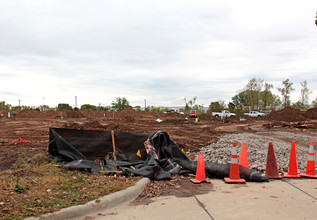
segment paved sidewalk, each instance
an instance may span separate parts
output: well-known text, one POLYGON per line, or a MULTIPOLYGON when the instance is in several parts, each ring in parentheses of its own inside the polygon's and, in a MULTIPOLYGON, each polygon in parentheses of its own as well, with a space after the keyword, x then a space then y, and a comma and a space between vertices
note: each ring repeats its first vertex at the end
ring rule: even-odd
POLYGON ((88 219, 95 219, 100 220, 115 219, 148 219, 152 220, 165 219, 173 220, 180 219, 184 220, 187 219, 213 219, 217 220, 222 219, 233 219, 237 220, 242 219, 277 219, 281 220, 286 219, 317 219, 317 179, 302 179, 292 179, 274 180, 268 183, 262 183, 248 182, 245 184, 225 184, 223 180, 219 179, 212 179, 210 186, 213 189, 209 193, 185 198, 171 196, 154 198, 152 202, 147 205, 139 205, 129 204, 107 211, 103 213, 99 212, 94 216, 90 215, 88 219))

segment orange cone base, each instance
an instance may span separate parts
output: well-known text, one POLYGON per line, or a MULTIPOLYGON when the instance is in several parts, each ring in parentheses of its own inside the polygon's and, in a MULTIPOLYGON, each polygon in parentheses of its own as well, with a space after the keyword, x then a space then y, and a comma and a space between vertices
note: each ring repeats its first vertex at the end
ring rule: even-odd
POLYGON ((283 178, 285 177, 288 178, 294 178, 301 177, 301 175, 300 174, 294 175, 288 173, 284 173, 283 178))
POLYGON ((229 178, 224 178, 224 181, 227 183, 246 183, 246 180, 244 179, 231 179, 228 177, 229 178))
POLYGON ((282 177, 280 176, 276 176, 278 177, 267 177, 270 179, 282 179, 282 177))
POLYGON ((201 182, 211 183, 211 180, 207 178, 204 180, 190 179, 190 181, 196 184, 203 183, 201 182))
POLYGON ((268 179, 281 179, 283 178, 279 175, 275 176, 277 175, 272 176, 266 175, 263 176, 270 178, 268 179))
POLYGON ((317 175, 310 175, 305 173, 301 173, 300 176, 303 177, 313 178, 317 178, 317 175))

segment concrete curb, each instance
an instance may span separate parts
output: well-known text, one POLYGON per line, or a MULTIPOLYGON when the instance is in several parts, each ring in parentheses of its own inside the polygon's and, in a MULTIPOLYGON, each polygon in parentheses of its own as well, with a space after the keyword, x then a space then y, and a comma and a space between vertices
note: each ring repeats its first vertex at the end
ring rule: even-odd
POLYGON ((39 217, 33 217, 27 218, 24 220, 42 220, 40 219, 52 220, 78 219, 85 216, 89 215, 95 215, 99 212, 107 210, 124 204, 132 201, 138 197, 143 191, 147 185, 151 181, 147 178, 143 178, 138 181, 135 185, 131 186, 124 190, 120 191, 114 193, 95 200, 89 202, 85 204, 66 208, 56 212, 43 215, 39 217))

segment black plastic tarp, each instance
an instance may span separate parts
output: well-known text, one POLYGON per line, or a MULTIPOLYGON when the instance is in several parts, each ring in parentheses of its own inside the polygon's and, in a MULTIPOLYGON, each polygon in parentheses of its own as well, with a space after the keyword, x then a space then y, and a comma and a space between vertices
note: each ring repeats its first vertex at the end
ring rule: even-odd
MULTIPOLYGON (((74 169, 80 169, 91 170, 92 172, 101 171, 113 171, 119 169, 124 171, 158 180, 166 179, 170 179, 172 174, 196 173, 197 161, 190 161, 173 140, 169 136, 166 132, 159 131, 151 134, 122 132, 120 131, 113 131, 113 138, 112 131, 98 130, 80 130, 57 128, 50 128, 50 132, 48 152, 51 159, 56 159, 62 166, 74 169), (114 148, 116 153, 114 154, 114 148)), ((211 176, 223 178, 229 176, 230 168, 230 164, 220 164, 205 162, 206 172, 211 176)), ((240 166, 240 176, 250 181, 267 181, 268 179, 259 172, 240 166)))

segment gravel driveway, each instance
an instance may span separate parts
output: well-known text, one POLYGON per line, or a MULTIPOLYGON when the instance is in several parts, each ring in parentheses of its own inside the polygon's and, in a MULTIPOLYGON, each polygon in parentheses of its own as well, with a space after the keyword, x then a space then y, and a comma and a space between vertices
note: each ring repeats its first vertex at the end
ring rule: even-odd
POLYGON ((199 153, 203 153, 206 161, 218 163, 229 163, 231 158, 232 143, 236 141, 239 155, 242 143, 242 142, 246 142, 249 164, 250 168, 263 172, 265 172, 268 147, 270 140, 273 144, 274 149, 280 174, 288 171, 289 158, 291 149, 292 141, 295 141, 296 145, 296 152, 298 168, 299 172, 305 172, 310 141, 312 140, 316 142, 316 132, 304 131, 289 131, 267 130, 266 131, 252 132, 232 133, 223 135, 217 142, 205 147, 201 149, 199 153))

